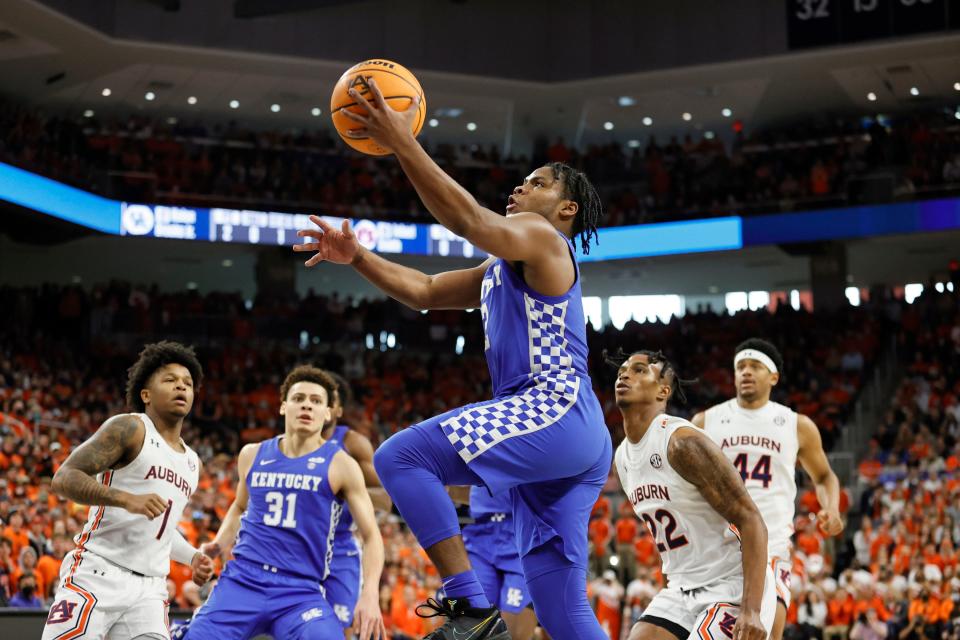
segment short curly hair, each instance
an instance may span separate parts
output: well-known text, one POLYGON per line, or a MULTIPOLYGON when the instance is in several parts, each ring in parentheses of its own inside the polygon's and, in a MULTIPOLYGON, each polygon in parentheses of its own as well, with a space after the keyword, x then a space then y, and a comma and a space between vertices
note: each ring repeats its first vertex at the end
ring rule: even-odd
POLYGON ((126 401, 128 406, 140 412, 145 411, 145 405, 140 396, 140 391, 145 388, 151 376, 159 369, 170 364, 180 364, 188 370, 193 380, 194 390, 199 389, 203 376, 203 370, 193 347, 172 341, 161 341, 145 345, 136 361, 128 370, 128 376, 126 388, 126 401))
POLYGON ((311 365, 299 365, 290 371, 282 383, 280 391, 280 397, 281 401, 286 401, 288 392, 293 385, 299 382, 308 382, 315 383, 323 387, 327 393, 327 402, 328 406, 333 406, 338 387, 337 382, 324 370, 311 365))

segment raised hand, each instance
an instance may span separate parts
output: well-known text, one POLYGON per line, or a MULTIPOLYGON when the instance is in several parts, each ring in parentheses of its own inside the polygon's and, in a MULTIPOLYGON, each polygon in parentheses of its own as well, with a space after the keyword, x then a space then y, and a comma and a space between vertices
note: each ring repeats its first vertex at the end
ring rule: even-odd
POLYGON ((297 235, 304 238, 313 238, 312 242, 294 245, 293 250, 297 252, 311 251, 316 253, 305 262, 306 267, 311 267, 323 261, 339 264, 350 264, 361 251, 361 247, 351 227, 349 220, 345 219, 342 224, 341 229, 337 230, 318 216, 311 214, 310 219, 319 229, 298 230, 297 235))
POLYGON ((415 96, 407 109, 403 111, 397 111, 387 104, 385 99, 375 80, 371 78, 367 81, 372 97, 372 102, 355 89, 350 89, 348 92, 358 105, 367 110, 365 115, 358 114, 344 108, 341 112, 344 116, 357 123, 360 127, 344 132, 348 137, 357 138, 369 137, 382 146, 394 151, 404 144, 414 142, 413 124, 418 115, 420 96, 415 96))

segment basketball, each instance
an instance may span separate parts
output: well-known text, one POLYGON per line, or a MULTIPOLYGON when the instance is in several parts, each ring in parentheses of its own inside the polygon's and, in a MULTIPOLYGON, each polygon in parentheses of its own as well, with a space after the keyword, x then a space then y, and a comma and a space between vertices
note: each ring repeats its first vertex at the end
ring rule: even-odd
POLYGON ((383 59, 370 59, 354 65, 343 74, 334 87, 330 106, 332 121, 340 136, 348 145, 361 152, 371 155, 386 155, 392 152, 369 138, 350 138, 345 133, 358 127, 356 123, 341 113, 346 109, 362 115, 366 111, 355 102, 348 92, 350 88, 356 89, 366 98, 372 102, 373 96, 367 83, 370 79, 374 79, 389 106, 398 111, 403 111, 409 108, 415 96, 421 96, 417 116, 413 123, 412 131, 415 136, 419 133, 425 120, 426 103, 422 88, 414 75, 402 65, 383 59))

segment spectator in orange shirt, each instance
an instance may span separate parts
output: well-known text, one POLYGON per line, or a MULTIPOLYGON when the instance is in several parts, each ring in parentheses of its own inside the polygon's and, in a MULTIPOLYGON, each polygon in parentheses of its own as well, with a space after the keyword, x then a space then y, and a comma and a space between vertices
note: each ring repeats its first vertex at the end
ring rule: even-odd
POLYGON ((638 531, 637 520, 633 513, 619 517, 615 525, 617 554, 619 558, 618 568, 622 584, 629 584, 633 579, 635 573, 636 561, 634 542, 638 531))
POLYGON ((848 630, 853 620, 853 615, 855 604, 852 594, 844 590, 838 590, 828 602, 827 626, 824 630, 824 640, 829 640, 834 637, 839 638, 846 638, 848 630))
POLYGON ((24 522, 22 513, 16 511, 10 514, 9 524, 3 531, 3 537, 8 538, 12 544, 12 557, 18 558, 22 548, 29 545, 29 537, 27 532, 23 525, 24 522))
POLYGON ((636 557, 636 562, 638 566, 650 567, 658 564, 659 558, 653 538, 645 524, 643 527, 639 527, 638 534, 634 542, 634 549, 636 557))
POLYGON ((589 525, 589 534, 591 539, 595 574, 601 574, 608 566, 609 544, 611 537, 611 527, 609 522, 606 518, 598 517, 592 520, 589 525))
POLYGON ((65 555, 73 548, 73 544, 70 538, 64 534, 56 534, 53 538, 53 555, 44 555, 37 561, 37 570, 40 574, 46 585, 46 591, 38 594, 45 599, 51 597, 58 583, 58 577, 62 561, 65 555))

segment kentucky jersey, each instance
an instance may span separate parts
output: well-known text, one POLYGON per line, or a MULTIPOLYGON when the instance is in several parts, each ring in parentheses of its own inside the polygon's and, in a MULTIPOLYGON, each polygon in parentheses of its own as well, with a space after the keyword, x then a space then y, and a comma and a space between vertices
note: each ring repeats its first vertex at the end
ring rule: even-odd
POLYGON ((774 402, 769 402, 759 409, 752 410, 741 407, 735 398, 708 409, 705 415, 704 431, 717 443, 739 472, 751 497, 757 505, 767 527, 769 539, 768 550, 772 557, 788 558, 793 527, 796 491, 795 475, 798 447, 797 425, 799 416, 789 408, 774 402))
POLYGON ((288 574, 322 580, 327 576, 334 549, 335 534, 344 509, 343 502, 332 493, 328 479, 329 466, 340 447, 329 440, 313 452, 297 458, 288 458, 279 448, 279 436, 261 443, 246 479, 249 499, 233 553, 237 558, 274 567, 288 574))
POLYGON ((695 589, 743 572, 739 537, 729 523, 703 498, 698 489, 671 467, 667 454, 670 438, 679 428, 697 428, 682 418, 661 414, 654 419, 638 444, 625 439, 615 453, 615 465, 623 488, 637 515, 649 528, 661 557, 663 573, 668 577, 668 587, 686 590, 695 589))
MULTIPOLYGON (((561 391, 571 378, 589 379, 587 361, 586 327, 582 304, 579 268, 573 260, 577 280, 565 295, 552 297, 540 294, 531 289, 505 259, 498 259, 488 267, 482 283, 481 296, 481 311, 485 333, 486 356, 495 398, 516 393, 521 389, 539 384, 545 379, 554 378, 561 382, 556 387, 561 391)), ((564 237, 572 254, 570 240, 564 237)))
POLYGON ((156 493, 168 504, 167 510, 160 516, 151 520, 140 514, 131 513, 120 507, 98 506, 90 509, 87 523, 75 540, 79 549, 87 549, 119 566, 146 576, 166 576, 169 572, 171 542, 181 516, 197 486, 199 475, 199 460, 197 454, 181 440, 182 452, 174 449, 165 441, 146 414, 135 414, 145 425, 144 441, 140 451, 134 460, 122 468, 102 472, 96 476, 102 484, 138 495, 156 493))

